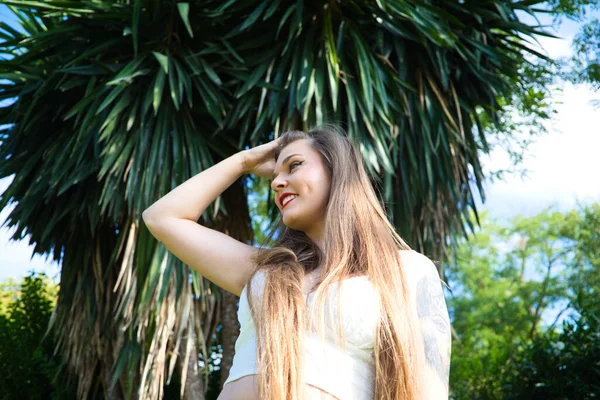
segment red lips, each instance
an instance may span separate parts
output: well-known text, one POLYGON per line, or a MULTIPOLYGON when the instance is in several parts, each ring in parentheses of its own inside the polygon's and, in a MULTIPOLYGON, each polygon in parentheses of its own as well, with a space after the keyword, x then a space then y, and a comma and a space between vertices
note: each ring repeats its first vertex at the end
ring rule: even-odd
POLYGON ((280 193, 278 200, 279 203, 282 207, 283 209, 283 202, 287 196, 292 195, 297 195, 294 193, 289 192, 285 192, 281 194, 280 193))

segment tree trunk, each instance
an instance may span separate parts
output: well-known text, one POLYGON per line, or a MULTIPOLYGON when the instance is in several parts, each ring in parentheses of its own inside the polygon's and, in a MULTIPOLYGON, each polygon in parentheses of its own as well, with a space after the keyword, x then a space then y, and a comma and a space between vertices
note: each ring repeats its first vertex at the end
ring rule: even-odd
POLYGON ((238 297, 231 293, 221 289, 222 301, 221 305, 222 315, 221 321, 222 327, 222 358, 220 364, 220 368, 221 374, 220 383, 222 387, 229 374, 232 365, 234 353, 235 343, 239 335, 239 326, 237 318, 237 303, 238 297))
POLYGON ((185 357, 178 357, 178 363, 180 370, 180 376, 182 375, 181 368, 187 368, 187 374, 185 384, 185 388, 182 400, 205 400, 204 389, 204 383, 201 374, 198 373, 198 353, 194 345, 194 349, 186 365, 182 365, 185 357))

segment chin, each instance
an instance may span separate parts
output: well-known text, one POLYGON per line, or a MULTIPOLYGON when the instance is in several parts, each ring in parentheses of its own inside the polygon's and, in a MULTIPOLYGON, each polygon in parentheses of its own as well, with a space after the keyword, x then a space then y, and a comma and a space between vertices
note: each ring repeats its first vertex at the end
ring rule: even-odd
POLYGON ((297 221, 295 218, 285 217, 285 215, 282 219, 283 224, 287 227, 294 230, 301 230, 297 221))
POLYGON ((293 230, 305 232, 311 228, 314 223, 318 221, 318 218, 315 217, 314 214, 303 215, 298 215, 294 213, 290 213, 282 216, 282 221, 285 226, 293 230))
POLYGON ((290 213, 285 214, 285 212, 282 217, 282 221, 284 225, 291 229, 301 231, 303 231, 306 224, 302 222, 305 221, 309 221, 309 225, 311 220, 304 217, 296 215, 290 215, 290 213))

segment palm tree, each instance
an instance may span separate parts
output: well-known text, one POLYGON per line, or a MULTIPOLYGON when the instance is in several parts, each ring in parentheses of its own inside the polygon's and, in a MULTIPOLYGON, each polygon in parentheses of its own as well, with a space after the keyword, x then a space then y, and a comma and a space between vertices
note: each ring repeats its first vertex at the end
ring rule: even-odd
MULTIPOLYGON (((397 229, 414 248, 435 258, 443 256, 449 243, 473 226, 471 210, 477 219, 473 188, 483 196, 480 156, 489 151, 482 120, 497 121, 502 109, 499 99, 517 94, 531 84, 519 74, 528 56, 541 57, 526 46, 524 40, 539 31, 519 20, 517 11, 534 12, 529 8, 542 1, 335 1, 210 1, 178 2, 162 0, 98 1, 49 1, 5 0, 20 21, 20 30, 0 22, 0 98, 10 102, 0 110, 0 177, 15 176, 0 200, 0 207, 16 202, 7 224, 16 227, 15 240, 29 233, 36 253, 49 254, 62 262, 60 294, 52 323, 67 365, 76 373, 80 398, 163 398, 163 387, 173 376, 181 380, 183 395, 200 398, 207 387, 207 370, 197 371, 197 353, 206 364, 210 356, 207 349, 218 323, 224 323, 222 381, 227 375, 236 334, 235 299, 175 259, 145 229, 140 212, 174 187, 235 151, 266 141, 286 129, 305 129, 324 122, 340 123, 359 145, 397 229)), ((252 238, 245 185, 238 181, 200 220, 249 243, 252 238)))

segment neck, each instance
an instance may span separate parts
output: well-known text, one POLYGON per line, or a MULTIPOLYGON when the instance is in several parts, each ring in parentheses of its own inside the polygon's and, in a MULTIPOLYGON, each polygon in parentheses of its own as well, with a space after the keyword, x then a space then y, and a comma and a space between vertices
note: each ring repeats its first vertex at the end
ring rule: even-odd
POLYGON ((323 248, 324 240, 324 229, 323 224, 314 224, 311 228, 310 230, 305 231, 305 234, 317 245, 319 249, 323 252, 324 246, 323 248))

